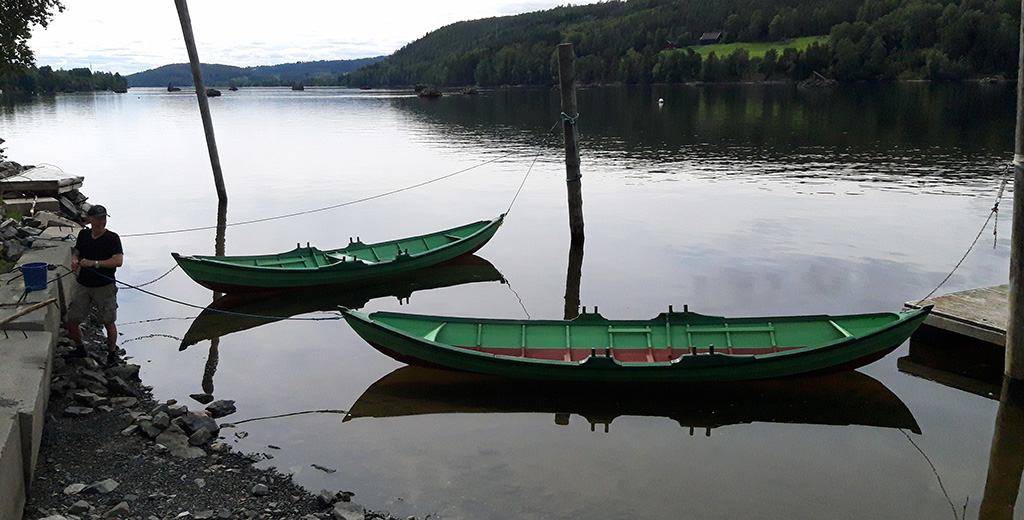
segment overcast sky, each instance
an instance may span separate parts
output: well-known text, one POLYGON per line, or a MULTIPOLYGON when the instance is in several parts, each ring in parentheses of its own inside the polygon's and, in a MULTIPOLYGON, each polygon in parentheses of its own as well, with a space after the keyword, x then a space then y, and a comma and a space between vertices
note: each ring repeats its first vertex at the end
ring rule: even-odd
MULTIPOLYGON (((192 0, 188 5, 201 62, 242 66, 267 65, 300 61, 350 59, 386 55, 438 28, 459 21, 514 14, 547 9, 568 3, 555 0, 305 0, 283 1, 247 0, 192 0)), ((90 67, 94 70, 129 74, 172 63, 188 62, 174 0, 64 0, 65 12, 56 14, 47 29, 35 28, 29 45, 34 50, 37 64, 61 68, 90 67)), ((572 4, 591 3, 595 0, 577 1, 572 4)))

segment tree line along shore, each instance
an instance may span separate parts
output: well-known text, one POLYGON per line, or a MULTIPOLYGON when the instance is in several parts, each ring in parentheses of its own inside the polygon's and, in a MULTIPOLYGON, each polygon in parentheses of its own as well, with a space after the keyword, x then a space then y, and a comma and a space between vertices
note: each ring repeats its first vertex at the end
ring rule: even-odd
MULTIPOLYGON (((925 80, 944 81, 985 78, 1012 78, 1016 76, 1021 4, 1012 0, 802 0, 798 5, 788 0, 633 0, 561 7, 524 14, 460 22, 437 29, 386 57, 290 64, 289 73, 271 66, 243 68, 210 64, 203 67, 208 86, 293 86, 297 84, 370 88, 424 85, 443 87, 520 85, 525 86, 552 86, 558 81, 554 46, 567 41, 575 44, 577 81, 586 84, 630 84, 755 81, 802 81, 816 76, 839 81, 925 80)), ((163 86, 180 78, 188 66, 180 63, 126 76, 80 69, 68 71, 31 67, 0 85, 5 91, 54 92, 73 90, 120 90, 132 85, 163 86)), ((180 86, 191 84, 186 75, 180 86)))

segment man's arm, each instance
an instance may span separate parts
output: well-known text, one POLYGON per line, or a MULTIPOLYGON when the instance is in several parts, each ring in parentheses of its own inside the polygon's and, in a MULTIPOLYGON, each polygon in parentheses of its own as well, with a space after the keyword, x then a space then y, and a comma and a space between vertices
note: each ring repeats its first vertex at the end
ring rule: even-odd
POLYGON ((117 268, 122 266, 123 262, 123 254, 115 254, 110 258, 105 260, 99 261, 86 260, 85 265, 89 267, 117 268))

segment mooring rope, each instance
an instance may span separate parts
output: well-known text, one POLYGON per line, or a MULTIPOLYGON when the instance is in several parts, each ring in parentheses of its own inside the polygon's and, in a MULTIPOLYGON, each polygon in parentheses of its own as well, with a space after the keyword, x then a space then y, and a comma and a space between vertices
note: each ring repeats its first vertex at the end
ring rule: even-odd
MULTIPOLYGON (((996 199, 986 219, 978 233, 965 253, 941 282, 929 293, 915 303, 915 306, 919 306, 938 291, 952 276, 963 263, 976 245, 987 226, 994 216, 997 218, 1000 201, 1005 191, 1009 178, 1006 173, 1010 165, 1005 165, 1002 173, 1003 179, 997 192, 996 199)), ((995 247, 995 240, 992 246, 995 247)))
POLYGON ((125 287, 138 290, 143 293, 172 303, 195 309, 240 317, 262 319, 280 321, 280 320, 303 321, 330 321, 343 319, 340 313, 336 316, 310 317, 284 317, 243 313, 212 308, 205 306, 189 303, 162 295, 142 288, 138 285, 134 285, 115 278, 109 277, 97 272, 96 274, 101 277, 112 281, 125 287))
MULTIPOLYGON (((333 205, 307 210, 274 216, 224 224, 225 227, 231 227, 259 223, 312 214, 357 204, 404 192, 444 180, 505 159, 517 154, 519 152, 510 152, 503 155, 487 160, 475 165, 431 179, 393 190, 333 205)), ((221 226, 213 225, 160 231, 120 234, 124 238, 164 235, 216 229, 221 226)), ((541 152, 537 153, 512 201, 514 203, 541 152)))
MULTIPOLYGON (((234 316, 273 320, 322 321, 343 319, 341 314, 328 316, 288 317, 254 314, 218 309, 174 299, 142 288, 158 282, 179 267, 175 265, 162 274, 144 284, 132 285, 126 281, 96 273, 113 281, 128 290, 134 290, 153 297, 190 308, 234 316)), ((404 187, 376 194, 372 196, 326 207, 275 216, 224 224, 224 227, 265 222, 326 211, 386 197, 392 194, 413 189, 464 173, 486 165, 494 163, 515 155, 514 151, 500 157, 448 174, 404 187)), ((221 226, 214 225, 159 231, 120 234, 121 237, 148 236, 214 229, 221 226)), ((505 213, 506 216, 511 210, 528 178, 543 153, 542 149, 531 161, 505 213)), ((534 142, 543 142, 562 121, 556 121, 544 138, 534 142)), ((529 313, 519 297, 519 303, 528 317, 529 313)), ((66 266, 60 265, 70 271, 57 277, 66 276, 74 272, 66 266)), ((132 322, 137 323, 165 319, 157 318, 150 320, 145 320, 132 322)), ((574 122, 578 118, 571 118, 570 124, 574 122)))
MULTIPOLYGON (((539 151, 534 157, 519 187, 513 197, 504 215, 508 215, 511 209, 523 188, 535 164, 543 151, 539 151)), ((557 121, 546 134, 551 134, 559 124, 557 121)))
POLYGON ((923 457, 931 469, 938 482, 939 487, 951 508, 954 515, 954 520, 961 520, 958 516, 956 508, 949 494, 944 485, 941 477, 937 469, 930 458, 910 436, 907 432, 900 428, 899 430, 911 444, 923 457))

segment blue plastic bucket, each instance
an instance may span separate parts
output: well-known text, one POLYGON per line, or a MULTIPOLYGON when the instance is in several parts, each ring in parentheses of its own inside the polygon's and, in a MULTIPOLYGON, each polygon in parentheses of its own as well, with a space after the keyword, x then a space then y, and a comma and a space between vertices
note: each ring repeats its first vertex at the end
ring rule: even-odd
POLYGON ((39 262, 25 264, 19 267, 23 275, 26 291, 33 291, 46 289, 47 283, 47 263, 39 262))

